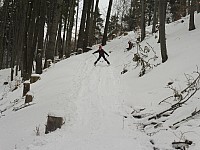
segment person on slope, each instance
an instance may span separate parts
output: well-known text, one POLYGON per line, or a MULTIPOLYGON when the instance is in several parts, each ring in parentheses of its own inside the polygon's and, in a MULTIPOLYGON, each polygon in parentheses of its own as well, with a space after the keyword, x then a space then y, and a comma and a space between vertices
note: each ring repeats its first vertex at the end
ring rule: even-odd
POLYGON ((95 67, 96 65, 96 64, 100 59, 102 56, 103 58, 107 63, 109 66, 110 64, 110 62, 106 59, 105 54, 108 56, 109 56, 104 50, 102 47, 102 45, 99 45, 99 49, 91 54, 99 53, 99 57, 97 59, 94 63, 95 67))

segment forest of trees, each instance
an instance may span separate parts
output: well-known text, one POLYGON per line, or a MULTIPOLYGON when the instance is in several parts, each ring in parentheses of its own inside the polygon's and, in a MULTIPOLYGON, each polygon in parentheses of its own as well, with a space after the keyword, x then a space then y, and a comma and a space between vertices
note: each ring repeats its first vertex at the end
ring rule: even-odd
POLYGON ((106 18, 102 18, 101 9, 100 11, 99 4, 100 0, 1 0, 0 7, 0 69, 11 68, 11 80, 20 73, 23 80, 28 80, 33 72, 40 74, 42 73, 43 69, 47 68, 50 60, 53 62, 59 59, 67 59, 73 53, 78 54, 83 52, 87 52, 92 45, 97 44, 106 45, 106 41, 114 34, 118 36, 123 34, 123 32, 140 30, 140 41, 144 41, 146 34, 145 27, 151 25, 152 25, 152 34, 159 30, 159 39, 161 50, 162 61, 163 63, 168 60, 165 33, 165 24, 178 20, 187 15, 190 15, 190 19, 188 29, 190 31, 195 29, 195 20, 194 16, 195 10, 198 14, 200 11, 200 0, 109 0, 106 18))

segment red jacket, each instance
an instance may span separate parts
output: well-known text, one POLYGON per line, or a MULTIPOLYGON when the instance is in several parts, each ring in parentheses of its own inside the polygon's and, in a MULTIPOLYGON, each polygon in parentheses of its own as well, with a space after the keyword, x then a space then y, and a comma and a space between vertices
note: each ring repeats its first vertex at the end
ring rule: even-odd
POLYGON ((107 54, 105 55, 110 56, 102 49, 98 49, 97 51, 93 52, 93 54, 98 53, 99 53, 99 56, 103 56, 101 57, 106 56, 103 54, 107 54))

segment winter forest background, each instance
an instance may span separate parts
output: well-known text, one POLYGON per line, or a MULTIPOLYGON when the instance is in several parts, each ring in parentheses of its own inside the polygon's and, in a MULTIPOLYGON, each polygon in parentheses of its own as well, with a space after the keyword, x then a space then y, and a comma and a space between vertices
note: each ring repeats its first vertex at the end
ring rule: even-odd
POLYGON ((143 1, 132 0, 128 1, 118 0, 114 1, 110 0, 107 12, 105 26, 98 5, 100 0, 87 0, 81 1, 83 5, 79 5, 80 1, 73 0, 43 1, 38 0, 36 1, 13 1, 5 0, 1 2, 1 14, 0 56, 0 69, 8 68, 12 68, 11 77, 12 81, 14 76, 18 74, 17 70, 21 70, 21 75, 24 80, 28 80, 30 77, 33 70, 33 61, 37 62, 34 68, 37 73, 41 74, 43 69, 47 67, 47 60, 55 61, 55 59, 60 59, 67 58, 74 52, 78 54, 89 50, 88 48, 97 43, 105 45, 107 40, 120 35, 124 34, 124 32, 131 31, 139 32, 139 42, 143 41, 145 37, 145 26, 152 25, 152 33, 157 32, 158 22, 160 25, 160 38, 163 63, 167 60, 167 53, 165 43, 165 23, 169 23, 177 20, 189 14, 190 14, 190 19, 189 30, 195 29, 194 18, 194 11, 199 12, 199 0, 184 0, 178 1, 174 0, 166 1, 161 1, 153 0, 149 1, 141 0, 143 1), (45 63, 43 67, 42 61, 43 57, 45 59, 45 63), (16 69, 14 72, 14 65, 16 69))
POLYGON ((199 100, 199 82, 200 78, 198 56, 199 52, 200 0, 108 0, 108 4, 103 11, 100 5, 101 0, 1 0, 0 9, 0 135, 0 150, 19 149, 59 149, 81 149, 85 150, 96 149, 102 150, 121 149, 145 149, 163 150, 176 149, 199 149, 200 145, 196 142, 200 139, 198 119, 187 126, 193 127, 196 137, 192 134, 186 138, 187 131, 180 124, 192 119, 197 119, 200 112, 199 103, 189 102, 194 97, 199 100), (93 66, 96 56, 91 53, 97 50, 100 43, 110 55, 111 63, 109 67, 102 65, 106 62, 100 61, 95 71, 93 66), (173 94, 160 89, 164 81, 164 77, 171 78, 176 77, 176 71, 183 74, 187 83, 175 83, 178 79, 171 79, 166 86, 173 94), (76 101, 57 105, 57 99, 63 98, 62 94, 71 96, 64 99, 72 98, 76 101), (28 116, 32 113, 38 114, 32 118, 38 123, 46 125, 41 127, 33 123, 28 116), (181 130, 181 134, 165 132, 166 128, 181 130), (78 117, 77 125, 73 119, 66 120, 66 114, 78 117), (47 142, 44 136, 54 130, 59 132, 55 135, 49 135, 47 142), (49 119, 46 123, 41 117, 35 117, 43 113, 49 119), (153 96, 147 97, 148 93, 153 93, 160 100, 155 102, 153 96), (122 130, 118 128, 121 124, 116 114, 122 116, 122 130), (150 98, 150 102, 137 102, 142 99, 150 98), (12 128, 11 124, 15 125, 20 133, 15 132, 12 128), (35 139, 30 130, 34 130, 34 132, 39 139, 35 139), (58 142, 60 135, 68 139, 67 143, 63 138, 58 142), (69 124, 74 124, 74 128, 67 129, 69 124), (22 118, 26 118, 25 122, 17 123, 22 118), (175 114, 178 120, 169 118, 175 114), (125 132, 126 125, 132 129, 125 132), (47 101, 39 101, 40 98, 47 98, 47 101), (129 40, 133 44, 127 49, 129 40), (20 129, 20 127, 27 128, 27 132, 20 129), (195 73, 190 76, 187 70, 195 73), (85 139, 76 136, 80 133, 85 139), (50 108, 58 110, 51 113, 50 108), (173 136, 179 138, 170 141, 173 136), (94 135, 87 135, 87 131, 92 133, 94 135), (133 121, 133 119, 141 119, 141 121, 133 121), (35 88, 35 94, 30 91, 35 88), (132 98, 138 101, 130 102, 132 98), (119 105, 116 110, 113 105, 119 105), (156 71, 156 67, 163 67, 156 71), (160 138, 166 135, 165 140, 160 138), (61 90, 66 88, 66 93, 61 90), (187 108, 181 108, 186 104, 187 108), (23 113, 17 113, 29 109, 23 113), (115 101, 119 99, 120 104, 115 101), (114 121, 116 127, 112 126, 114 121), (150 70, 155 70, 154 74, 150 70), (89 101, 91 98, 95 102, 89 101), (57 131, 59 127, 62 131, 57 131), (55 141, 60 145, 55 145, 55 141), (64 106, 68 107, 66 111, 64 106), (143 133, 138 132, 136 128, 143 133), (94 91, 97 96, 93 95, 94 91), (120 77, 116 74, 120 73, 120 77))

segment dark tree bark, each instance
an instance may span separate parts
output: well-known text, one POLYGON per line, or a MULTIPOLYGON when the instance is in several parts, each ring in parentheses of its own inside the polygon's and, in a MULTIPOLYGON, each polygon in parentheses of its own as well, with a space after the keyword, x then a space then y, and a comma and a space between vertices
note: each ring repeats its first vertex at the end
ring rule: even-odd
POLYGON ((11 17, 10 25, 9 36, 10 40, 9 41, 9 49, 11 52, 11 57, 10 55, 11 60, 10 64, 11 72, 11 81, 13 81, 14 77, 14 69, 16 58, 16 49, 14 47, 16 44, 16 39, 15 35, 16 29, 18 27, 15 27, 16 21, 17 23, 16 18, 16 1, 12 1, 11 17))
POLYGON ((40 9, 39 24, 38 40, 37 50, 36 59, 36 74, 41 74, 42 72, 42 56, 44 55, 42 55, 44 52, 44 46, 43 48, 44 40, 44 33, 45 17, 46 4, 45 0, 40 0, 40 9))
POLYGON ((97 17, 98 10, 99 0, 96 0, 94 13, 93 14, 93 19, 91 20, 92 22, 91 28, 91 32, 89 38, 89 46, 92 46, 94 44, 95 36, 96 21, 97 17))
POLYGON ((30 52, 31 42, 33 34, 32 31, 33 27, 33 23, 32 23, 34 19, 31 16, 33 8, 33 1, 31 2, 32 1, 28 2, 27 3, 27 10, 24 31, 24 36, 23 41, 24 39, 23 45, 24 43, 23 48, 23 55, 22 64, 23 62, 22 67, 22 76, 24 81, 29 79, 28 70, 29 66, 28 61, 30 60, 28 60, 30 56, 30 52), (28 34, 29 36, 29 37, 27 36, 28 34))
POLYGON ((190 8, 189 9, 190 13, 189 26, 189 31, 196 29, 195 28, 194 17, 195 5, 196 7, 195 2, 197 0, 191 0, 190 8))
POLYGON ((19 3, 19 5, 17 11, 17 20, 20 21, 16 23, 16 27, 17 25, 19 29, 17 29, 17 36, 16 34, 17 38, 16 45, 15 47, 17 52, 16 60, 17 64, 16 69, 16 76, 18 72, 18 68, 22 69, 21 70, 21 76, 23 76, 23 67, 24 69, 23 65, 24 55, 23 56, 24 52, 24 46, 27 46, 24 44, 25 40, 26 36, 25 36, 24 32, 26 32, 26 21, 27 17, 28 3, 27 1, 20 0, 19 3))
POLYGON ((200 0, 197 0, 197 13, 200 13, 200 0))
POLYGON ((158 0, 154 0, 154 6, 153 19, 152 32, 153 33, 157 32, 156 31, 156 25, 158 21, 158 14, 157 16, 158 8, 158 0))
POLYGON ((2 20, 0 24, 0 31, 1 29, 0 36, 0 69, 6 68, 5 67, 3 64, 4 62, 3 58, 4 56, 5 46, 4 48, 5 43, 4 45, 5 41, 4 43, 5 35, 5 31, 6 23, 8 15, 8 8, 9 0, 5 0, 4 2, 3 9, 1 13, 2 13, 1 15, 2 17, 3 15, 2 20))
POLYGON ((27 61, 26 63, 27 65, 24 74, 23 79, 26 80, 30 79, 32 73, 32 69, 33 65, 34 54, 36 50, 37 41, 38 33, 38 29, 39 23, 38 19, 39 13, 38 15, 39 10, 40 2, 39 0, 35 0, 28 4, 32 6, 28 7, 30 8, 30 12, 28 16, 29 20, 30 19, 28 23, 27 41, 27 54, 25 60, 27 61))
POLYGON ((55 9, 53 17, 52 24, 53 25, 47 27, 51 29, 48 29, 49 39, 48 43, 47 44, 46 54, 45 65, 45 69, 47 66, 46 67, 46 62, 48 59, 52 59, 50 60, 54 61, 55 45, 57 33, 58 28, 58 24, 61 12, 61 7, 63 0, 57 0, 56 6, 54 7, 55 9))
POLYGON ((187 8, 187 0, 181 0, 180 3, 181 7, 180 10, 181 8, 181 13, 182 17, 185 17, 186 16, 187 8))
POLYGON ((56 46, 55 54, 56 56, 59 55, 59 58, 62 58, 61 54, 62 48, 62 40, 61 36, 62 26, 62 15, 61 13, 60 18, 58 30, 58 32, 56 46))
POLYGON ((64 17, 64 21, 63 34, 62 43, 62 47, 61 51, 59 55, 59 58, 63 58, 64 52, 65 54, 66 46, 66 35, 68 23, 69 13, 69 7, 70 3, 71 2, 67 1, 67 4, 65 0, 64 3, 65 1, 64 6, 66 8, 64 12, 62 12, 62 14, 64 17))
POLYGON ((145 38, 145 7, 146 9, 145 5, 146 1, 145 3, 146 0, 141 0, 142 11, 141 14, 141 40, 142 42, 145 38))
POLYGON ((69 14, 68 23, 67 35, 66 46, 66 52, 65 54, 67 59, 70 55, 71 51, 71 45, 72 35, 72 31, 74 23, 75 8, 75 0, 72 0, 70 6, 69 14))
POLYGON ((83 8, 82 13, 81 21, 80 26, 78 38, 77 48, 83 48, 84 35, 85 25, 86 19, 86 15, 87 13, 89 0, 84 0, 83 8))
POLYGON ((35 6, 33 13, 34 13, 33 18, 36 21, 33 21, 34 27, 33 32, 33 36, 31 44, 29 64, 29 68, 28 72, 29 78, 30 79, 32 72, 33 65, 33 61, 35 56, 35 54, 37 51, 36 46, 37 48, 38 40, 38 36, 40 29, 40 10, 41 0, 34 0, 35 5, 34 8, 35 6))
POLYGON ((160 16, 159 14, 160 18, 159 16, 160 22, 159 33, 160 45, 161 51, 162 63, 166 62, 168 58, 166 44, 165 29, 165 23, 166 13, 166 9, 167 1, 165 0, 159 0, 159 10, 160 16))
POLYGON ((78 16, 79 12, 79 0, 77 3, 76 15, 76 19, 75 32, 75 36, 74 49, 75 51, 77 48, 77 34, 78 24, 78 20, 79 14, 78 16))
POLYGON ((88 47, 89 45, 91 48, 92 45, 91 40, 92 42, 91 37, 93 37, 92 33, 93 35, 92 31, 93 29, 94 15, 94 0, 91 0, 91 3, 90 16, 89 28, 88 31, 89 29, 88 36, 88 40, 87 38, 88 43, 88 47))
POLYGON ((91 23, 91 17, 92 19, 91 13, 93 10, 91 12, 92 4, 93 4, 92 1, 94 0, 89 0, 88 5, 87 15, 86 26, 84 34, 84 38, 83 51, 86 52, 87 52, 87 48, 89 41, 88 43, 89 36, 89 32, 91 31, 89 31, 91 23))
POLYGON ((105 44, 106 46, 107 36, 109 22, 111 11, 113 0, 109 0, 109 4, 107 13, 105 26, 104 31, 102 42, 103 47, 105 44))

